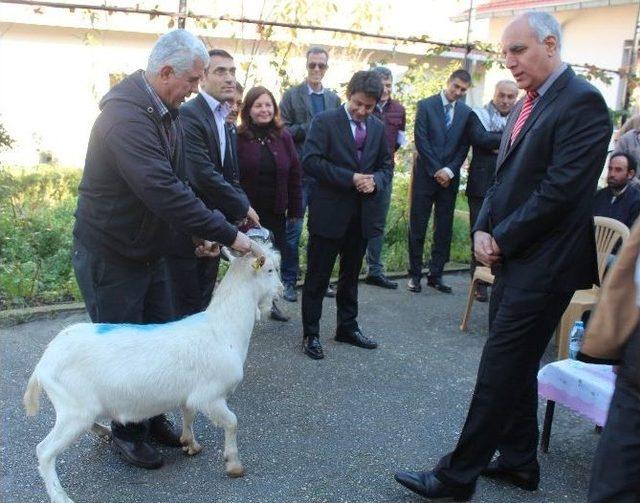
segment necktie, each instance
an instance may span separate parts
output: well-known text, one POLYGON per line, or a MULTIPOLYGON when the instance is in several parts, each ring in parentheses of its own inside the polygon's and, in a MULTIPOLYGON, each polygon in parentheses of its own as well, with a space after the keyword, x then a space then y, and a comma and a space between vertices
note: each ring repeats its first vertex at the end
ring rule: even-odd
POLYGON ((448 130, 451 126, 453 119, 453 105, 449 102, 445 107, 445 125, 448 130))
POLYGON ((510 139, 510 143, 513 144, 514 142, 531 113, 535 99, 538 97, 538 92, 534 90, 532 91, 528 91, 525 101, 512 131, 510 139))
POLYGON ((363 121, 354 121, 356 126, 355 133, 355 142, 357 153, 356 153, 358 161, 360 161, 362 156, 363 151, 366 138, 366 131, 362 122, 363 121))

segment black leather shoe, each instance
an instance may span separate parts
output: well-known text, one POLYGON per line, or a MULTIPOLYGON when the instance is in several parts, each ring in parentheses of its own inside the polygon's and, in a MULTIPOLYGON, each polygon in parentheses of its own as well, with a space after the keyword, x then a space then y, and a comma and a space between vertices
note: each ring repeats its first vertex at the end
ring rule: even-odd
POLYGON ((479 284, 476 289, 475 296, 475 300, 479 302, 486 302, 488 301, 488 297, 487 286, 483 284, 479 284))
POLYGON ((149 420, 149 437, 158 443, 165 446, 180 448, 182 445, 180 441, 180 433, 176 431, 174 425, 167 419, 165 415, 160 415, 154 417, 149 420))
POLYGON ((158 450, 147 443, 142 441, 127 441, 114 436, 112 439, 112 445, 115 451, 128 463, 135 466, 147 469, 157 469, 161 467, 163 463, 163 459, 158 450))
POLYGON ((407 289, 412 292, 416 293, 420 293, 422 290, 422 288, 420 284, 420 280, 412 279, 410 279, 407 285, 407 289))
POLYGON ((279 308, 275 302, 273 302, 270 314, 271 319, 275 320, 276 321, 285 322, 289 321, 290 318, 283 313, 279 308))
POLYGON ((373 339, 369 337, 364 335, 359 328, 354 331, 350 332, 340 330, 336 330, 335 341, 347 343, 355 346, 364 348, 368 349, 372 349, 377 348, 378 344, 373 339))
POLYGON ((303 352, 308 356, 313 359, 319 360, 324 358, 323 348, 320 343, 318 336, 303 337, 303 352))
POLYGON ((365 283, 372 285, 377 286, 388 289, 397 289, 398 285, 397 282, 392 281, 383 275, 369 275, 365 277, 365 283))
POLYGON ((453 501, 460 502, 469 501, 474 493, 474 487, 454 487, 443 483, 434 475, 432 471, 422 472, 416 472, 402 471, 396 473, 394 477, 396 481, 413 492, 426 498, 435 499, 442 499, 446 498, 453 501))
POLYGON ((527 491, 533 491, 538 490, 540 478, 540 470, 537 460, 531 463, 522 467, 516 468, 507 468, 500 466, 499 460, 493 460, 481 473, 481 475, 490 478, 505 481, 527 491))
POLYGON ((327 289, 325 293, 325 297, 332 298, 336 297, 336 288, 334 284, 330 284, 327 289))
POLYGON ((451 287, 443 283, 441 277, 433 277, 427 276, 427 285, 443 293, 451 293, 452 291, 451 287))

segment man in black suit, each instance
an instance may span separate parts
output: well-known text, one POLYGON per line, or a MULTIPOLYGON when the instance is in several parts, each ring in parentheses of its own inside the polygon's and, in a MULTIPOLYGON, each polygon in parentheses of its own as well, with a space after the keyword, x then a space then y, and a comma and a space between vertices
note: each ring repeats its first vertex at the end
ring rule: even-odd
MULTIPOLYGON (((508 116, 516 102, 518 95, 518 88, 514 81, 502 80, 496 84, 494 95, 491 101, 483 107, 473 110, 474 113, 470 115, 467 125, 467 132, 472 149, 472 158, 469 169, 466 187, 466 194, 468 202, 470 215, 470 226, 472 230, 475 224, 486 193, 492 184, 497 160, 497 153, 508 116)), ((481 283, 476 290, 476 301, 487 302, 487 284, 481 283)), ((477 262, 473 255, 473 244, 471 246, 471 275, 473 276, 477 262)))
POLYGON ((384 195, 393 175, 391 156, 385 139, 383 122, 371 115, 382 94, 382 82, 377 72, 361 71, 354 74, 347 87, 348 102, 342 107, 318 114, 312 122, 304 148, 303 167, 306 173, 316 180, 315 195, 310 201, 308 222, 309 238, 307 253, 307 267, 302 297, 303 347, 305 354, 314 359, 321 359, 324 355, 319 339, 319 324, 322 312, 322 303, 336 258, 340 254, 340 269, 336 295, 337 315, 336 340, 369 349, 377 347, 377 343, 361 331, 357 323, 358 305, 358 278, 368 240, 382 233, 385 225, 384 195))
POLYGON ((471 84, 471 76, 464 70, 457 70, 452 73, 447 82, 447 87, 439 93, 418 102, 414 131, 415 143, 418 154, 414 167, 411 184, 411 201, 408 238, 410 279, 407 288, 411 291, 417 293, 421 291, 420 281, 422 276, 424 241, 432 207, 435 206, 435 220, 431 258, 429 264, 428 285, 442 292, 451 293, 451 288, 442 282, 442 274, 445 264, 449 258, 456 198, 460 180, 460 168, 466 157, 469 149, 469 142, 465 133, 466 125, 471 109, 459 100, 465 95, 471 84))
MULTIPOLYGON (((229 102, 236 98, 235 64, 232 56, 224 50, 214 49, 209 51, 209 65, 200 84, 200 91, 195 98, 181 106, 180 115, 185 135, 186 168, 183 177, 189 183, 196 194, 209 208, 220 210, 230 222, 242 223, 247 219, 255 223, 259 222, 258 214, 252 209, 239 183, 239 173, 232 129, 226 118, 230 110, 229 102)), ((216 279, 219 263, 219 256, 214 258, 205 257, 195 258, 189 236, 178 236, 174 252, 169 261, 171 273, 175 307, 178 316, 185 316, 204 310, 210 302, 216 279)))
POLYGON ((455 450, 442 458, 433 472, 397 472, 396 481, 427 498, 452 497, 466 502, 473 494, 478 476, 482 475, 506 481, 526 490, 537 490, 540 475, 536 454, 538 436, 537 413, 537 375, 540 359, 575 290, 590 287, 598 280, 593 216, 593 196, 605 159, 612 128, 606 104, 600 93, 585 80, 578 77, 560 58, 561 28, 553 16, 543 12, 530 12, 520 16, 507 26, 502 37, 503 55, 519 87, 527 91, 527 96, 516 105, 508 121, 499 150, 495 181, 486 196, 473 234, 476 259, 492 267, 496 275, 490 306, 490 332, 482 354, 475 389, 465 424, 455 450), (491 462, 496 449, 501 455, 491 462))

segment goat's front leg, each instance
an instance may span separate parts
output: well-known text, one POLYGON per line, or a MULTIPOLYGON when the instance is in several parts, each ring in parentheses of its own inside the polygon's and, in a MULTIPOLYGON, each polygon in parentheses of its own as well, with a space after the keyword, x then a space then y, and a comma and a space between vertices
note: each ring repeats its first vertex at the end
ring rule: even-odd
POLYGON ((183 445, 182 450, 191 456, 197 454, 202 450, 202 446, 196 441, 193 431, 193 424, 196 412, 196 410, 182 405, 182 433, 180 439, 181 444, 183 445))
POLYGON ((244 470, 240 461, 237 446, 237 420, 236 416, 228 407, 225 399, 218 399, 208 406, 206 410, 207 415, 213 423, 223 427, 225 434, 225 445, 223 454, 224 456, 226 473, 231 477, 240 477, 244 475, 244 470))

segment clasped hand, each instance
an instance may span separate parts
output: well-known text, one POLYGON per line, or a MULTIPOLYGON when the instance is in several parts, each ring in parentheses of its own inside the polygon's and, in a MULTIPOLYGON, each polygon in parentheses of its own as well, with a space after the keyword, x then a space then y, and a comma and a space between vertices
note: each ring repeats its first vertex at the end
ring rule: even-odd
POLYGON ((501 251, 496 241, 490 234, 483 231, 476 231, 473 236, 474 248, 474 253, 476 260, 489 267, 500 263, 502 259, 501 251))
POLYGON ((436 182, 444 188, 446 188, 450 185, 451 181, 451 180, 447 172, 442 168, 437 171, 434 176, 436 182))
POLYGON ((371 174, 354 173, 353 178, 353 183, 357 190, 362 193, 372 193, 375 189, 375 183, 374 176, 371 174))

